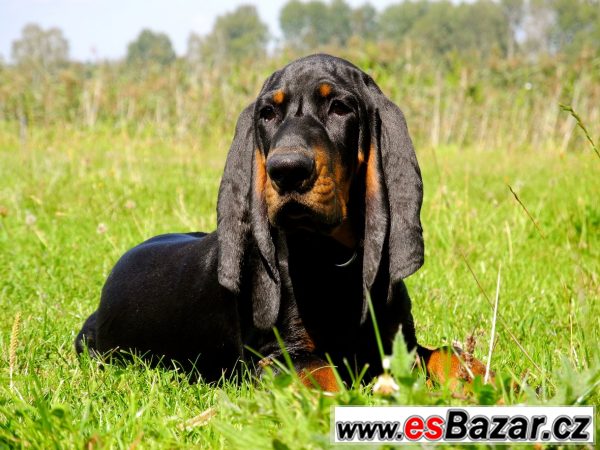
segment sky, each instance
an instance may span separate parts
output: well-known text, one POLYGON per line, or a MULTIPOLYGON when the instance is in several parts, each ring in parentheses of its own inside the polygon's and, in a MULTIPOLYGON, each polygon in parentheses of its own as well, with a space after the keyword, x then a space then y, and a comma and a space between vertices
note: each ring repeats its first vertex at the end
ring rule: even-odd
MULTIPOLYGON (((0 0, 0 59, 6 61, 11 61, 11 50, 12 42, 20 37, 22 28, 28 23, 36 23, 44 28, 59 27, 70 44, 70 55, 72 59, 83 61, 93 61, 105 59, 117 59, 125 56, 127 44, 136 38, 140 31, 145 28, 166 33, 170 38, 178 55, 185 54, 188 36, 192 32, 202 35, 210 32, 217 16, 233 11, 238 5, 252 3, 256 5, 261 18, 268 26, 273 36, 277 37, 281 35, 278 23, 279 10, 287 1, 220 0, 216 1, 188 0, 0 0)), ((380 12, 385 6, 400 0, 369 0, 380 12)), ((345 0, 354 7, 364 4, 368 0, 345 0)))

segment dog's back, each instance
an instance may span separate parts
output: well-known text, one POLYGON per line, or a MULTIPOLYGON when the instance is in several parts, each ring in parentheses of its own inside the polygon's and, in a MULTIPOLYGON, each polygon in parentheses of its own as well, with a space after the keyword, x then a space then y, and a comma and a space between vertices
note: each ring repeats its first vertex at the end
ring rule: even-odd
POLYGON ((99 307, 86 321, 75 342, 75 348, 79 354, 87 347, 93 356, 101 355, 127 357, 133 352, 148 359, 154 363, 160 360, 167 364, 174 361, 188 369, 195 368, 207 378, 212 379, 220 377, 223 370, 234 366, 242 351, 241 338, 236 332, 238 317, 237 306, 227 291, 219 285, 217 278, 217 233, 162 234, 148 240, 125 253, 114 267, 103 288, 99 307))

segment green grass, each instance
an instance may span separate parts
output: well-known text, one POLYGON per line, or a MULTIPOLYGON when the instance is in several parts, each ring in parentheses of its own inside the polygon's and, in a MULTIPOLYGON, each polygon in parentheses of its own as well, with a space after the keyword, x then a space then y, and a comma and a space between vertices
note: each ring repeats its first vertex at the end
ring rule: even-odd
POLYGON ((64 127, 31 130, 24 140, 15 127, 0 126, 0 396, 0 447, 65 448, 187 448, 195 446, 209 448, 320 448, 328 446, 330 405, 336 404, 496 404, 598 404, 600 375, 600 203, 600 164, 588 147, 578 152, 507 151, 503 149, 447 148, 419 149, 426 191, 423 214, 427 264, 408 280, 420 342, 436 346, 477 334, 476 357, 486 360, 493 312, 477 283, 493 301, 499 267, 501 271, 500 308, 492 366, 498 373, 498 388, 475 386, 473 395, 455 399, 445 387, 429 388, 420 374, 407 375, 402 351, 397 353, 394 366, 402 388, 395 397, 385 398, 372 394, 368 386, 358 386, 332 397, 305 389, 291 376, 263 380, 257 385, 246 379, 239 387, 227 381, 215 386, 192 384, 174 371, 147 368, 141 363, 126 367, 108 366, 102 370, 91 360, 77 361, 72 342, 87 315, 96 308, 102 283, 119 255, 148 237, 165 232, 214 229, 218 182, 230 137, 224 134, 182 138, 150 132, 132 136, 109 129, 82 130, 64 127), (510 191, 509 184, 537 223, 538 230, 510 191), (519 391, 509 388, 513 380, 522 382, 519 391), (188 423, 205 411, 208 419, 188 423), (21 317, 14 333, 15 317, 21 317))

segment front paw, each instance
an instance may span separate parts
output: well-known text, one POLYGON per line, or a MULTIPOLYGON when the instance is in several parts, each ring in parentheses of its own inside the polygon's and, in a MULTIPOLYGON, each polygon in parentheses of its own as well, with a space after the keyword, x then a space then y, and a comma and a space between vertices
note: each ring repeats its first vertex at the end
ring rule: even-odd
MULTIPOLYGON (((447 384, 453 389, 458 387, 459 382, 472 382, 474 377, 480 376, 484 377, 486 372, 486 368, 484 364, 469 353, 456 346, 451 347, 447 346, 434 349, 419 346, 417 351, 419 362, 425 369, 428 377, 433 381, 442 384, 447 384)), ((490 371, 490 380, 493 382, 494 373, 490 371)))
MULTIPOLYGON (((301 382, 307 387, 320 389, 329 392, 336 392, 340 391, 341 387, 334 370, 334 366, 322 359, 309 353, 308 355, 290 355, 295 370, 301 382)), ((276 376, 281 373, 281 368, 276 361, 276 356, 269 356, 257 361, 261 373, 268 367, 272 373, 276 376)))
POLYGON ((295 369, 301 381, 305 386, 320 389, 329 392, 338 392, 341 388, 340 383, 335 373, 335 367, 329 363, 318 357, 309 355, 293 360, 295 369))

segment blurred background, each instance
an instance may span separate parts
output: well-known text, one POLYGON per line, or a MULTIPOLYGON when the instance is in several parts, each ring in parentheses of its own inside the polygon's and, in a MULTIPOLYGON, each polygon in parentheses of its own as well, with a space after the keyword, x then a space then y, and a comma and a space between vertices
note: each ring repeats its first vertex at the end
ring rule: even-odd
POLYGON ((18 128, 22 140, 30 129, 59 125, 67 127, 122 130, 129 134, 149 132, 177 138, 193 137, 228 142, 238 112, 256 95, 264 78, 272 71, 299 56, 322 51, 345 57, 373 76, 385 92, 404 109, 417 145, 514 149, 523 148, 573 150, 581 146, 585 138, 574 132, 575 121, 559 109, 559 103, 571 105, 589 124, 600 123, 600 0, 396 1, 302 1, 246 3, 242 1, 199 2, 180 0, 170 2, 67 0, 4 0, 0 6, 0 122, 18 128))

